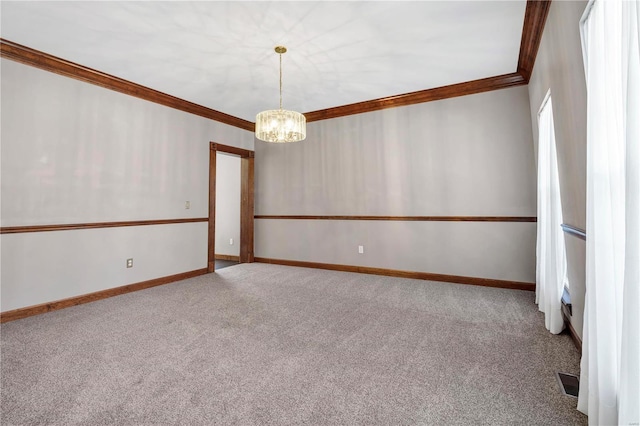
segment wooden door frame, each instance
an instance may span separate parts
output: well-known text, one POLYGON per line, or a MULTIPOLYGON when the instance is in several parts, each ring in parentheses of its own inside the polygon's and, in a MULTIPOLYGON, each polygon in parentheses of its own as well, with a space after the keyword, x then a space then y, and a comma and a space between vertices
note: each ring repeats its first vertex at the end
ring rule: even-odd
POLYGON ((215 272, 215 228, 216 170, 217 152, 223 152, 241 157, 241 196, 240 229, 240 254, 239 258, 241 263, 254 263, 254 155, 254 151, 239 148, 210 142, 209 187, 208 245, 208 272, 215 272))

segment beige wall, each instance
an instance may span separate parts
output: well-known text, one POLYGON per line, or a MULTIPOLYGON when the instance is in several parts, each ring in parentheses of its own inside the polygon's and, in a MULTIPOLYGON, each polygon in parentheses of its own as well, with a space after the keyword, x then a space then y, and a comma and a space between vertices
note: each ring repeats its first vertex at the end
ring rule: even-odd
MULTIPOLYGON (((253 133, 8 60, 1 59, 1 226, 14 226, 208 217, 208 176, 209 140, 253 150, 253 133), (191 209, 185 209, 185 201, 190 201, 191 209)), ((207 267, 207 222, 195 223, 19 234, 5 234, 0 237, 1 257, 1 310, 5 311, 207 267), (125 268, 126 258, 134 258, 134 268, 125 268)))
MULTIPOLYGON (((535 162, 536 114, 547 88, 552 88, 565 223, 585 228, 585 148, 584 125, 586 102, 578 26, 586 2, 553 2, 529 87, 520 87, 310 123, 307 140, 297 144, 256 144, 256 214, 367 215, 535 216, 535 162)), ((253 133, 2 59, 2 226, 197 217, 206 217, 209 140, 253 150, 253 133), (184 201, 191 201, 191 210, 184 210, 184 201)), ((401 222, 256 220, 255 256, 368 266, 521 281, 535 282, 535 223, 401 222), (357 254, 357 245, 365 245, 365 254, 357 254)), ((206 223, 104 230, 2 235, 2 311, 194 269, 206 266, 206 223), (135 268, 124 269, 124 259, 134 256, 135 268)), ((574 304, 581 311, 584 289, 584 243, 568 237, 567 248, 574 304)), ((581 313, 571 321, 581 334, 581 313)))
MULTIPOLYGON (((534 68, 529 85, 530 105, 534 139, 537 144, 537 114, 546 93, 550 89, 553 102, 554 119, 563 215, 564 222, 582 229, 586 228, 586 88, 579 28, 579 21, 586 7, 587 1, 553 1, 551 6, 534 68)), ((565 234, 568 266, 568 274, 574 311, 571 321, 577 333, 581 336, 582 331, 585 285, 585 242, 573 236, 565 234)))
MULTIPOLYGON (((536 216, 535 174, 528 91, 522 86, 503 90, 309 123, 307 140, 294 144, 271 144, 256 142, 256 214, 271 215, 536 216)), ((530 282, 535 282, 535 223, 405 222, 256 220, 256 256, 261 257, 344 264, 530 282), (357 245, 365 245, 365 254, 357 254, 357 245)))

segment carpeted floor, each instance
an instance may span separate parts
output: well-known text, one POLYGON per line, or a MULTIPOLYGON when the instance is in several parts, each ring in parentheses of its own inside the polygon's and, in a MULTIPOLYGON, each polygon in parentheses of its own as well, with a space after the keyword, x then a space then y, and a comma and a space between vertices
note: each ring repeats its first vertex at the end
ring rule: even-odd
POLYGON ((261 264, 243 264, 212 274, 1 325, 1 423, 8 425, 92 425, 333 424, 430 424, 543 425, 586 424, 586 417, 575 410, 576 399, 560 394, 554 372, 578 373, 579 356, 568 335, 553 336, 545 330, 543 317, 534 304, 534 293, 528 292, 261 264))

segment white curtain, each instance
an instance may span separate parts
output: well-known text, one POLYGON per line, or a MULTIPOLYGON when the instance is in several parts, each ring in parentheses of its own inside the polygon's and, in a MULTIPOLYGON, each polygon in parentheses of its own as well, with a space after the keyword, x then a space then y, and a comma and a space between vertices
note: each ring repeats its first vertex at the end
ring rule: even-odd
POLYGON ((561 310, 561 300, 566 269, 566 258, 563 233, 561 229, 562 215, 553 115, 552 101, 549 92, 539 112, 538 164, 537 246, 536 251, 537 258, 536 277, 536 302, 539 306, 539 310, 545 313, 545 326, 551 333, 558 334, 563 330, 564 326, 561 310))
POLYGON ((608 425, 637 425, 640 421, 640 315, 640 81, 639 34, 640 8, 637 1, 597 0, 590 3, 582 20, 581 28, 588 96, 587 117, 587 262, 582 361, 578 409, 589 415, 589 424, 608 425))

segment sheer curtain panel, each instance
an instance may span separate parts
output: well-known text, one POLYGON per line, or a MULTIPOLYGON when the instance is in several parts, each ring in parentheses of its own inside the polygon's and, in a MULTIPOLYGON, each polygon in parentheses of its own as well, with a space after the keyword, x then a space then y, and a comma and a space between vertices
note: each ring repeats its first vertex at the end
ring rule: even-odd
POLYGON ((539 126, 538 149, 538 187, 537 226, 536 302, 539 306, 539 310, 545 313, 545 326, 552 334, 558 334, 563 330, 564 326, 561 310, 561 300, 566 269, 566 258, 563 233, 561 229, 562 219, 561 201, 554 129, 552 100, 548 92, 539 112, 538 119, 539 126))
POLYGON ((581 22, 581 30, 588 97, 587 118, 587 252, 586 289, 580 388, 578 409, 589 415, 589 424, 608 425, 637 425, 640 421, 640 350, 640 297, 639 293, 640 279, 640 72, 638 27, 640 19, 640 12, 637 1, 597 0, 589 3, 581 22))

